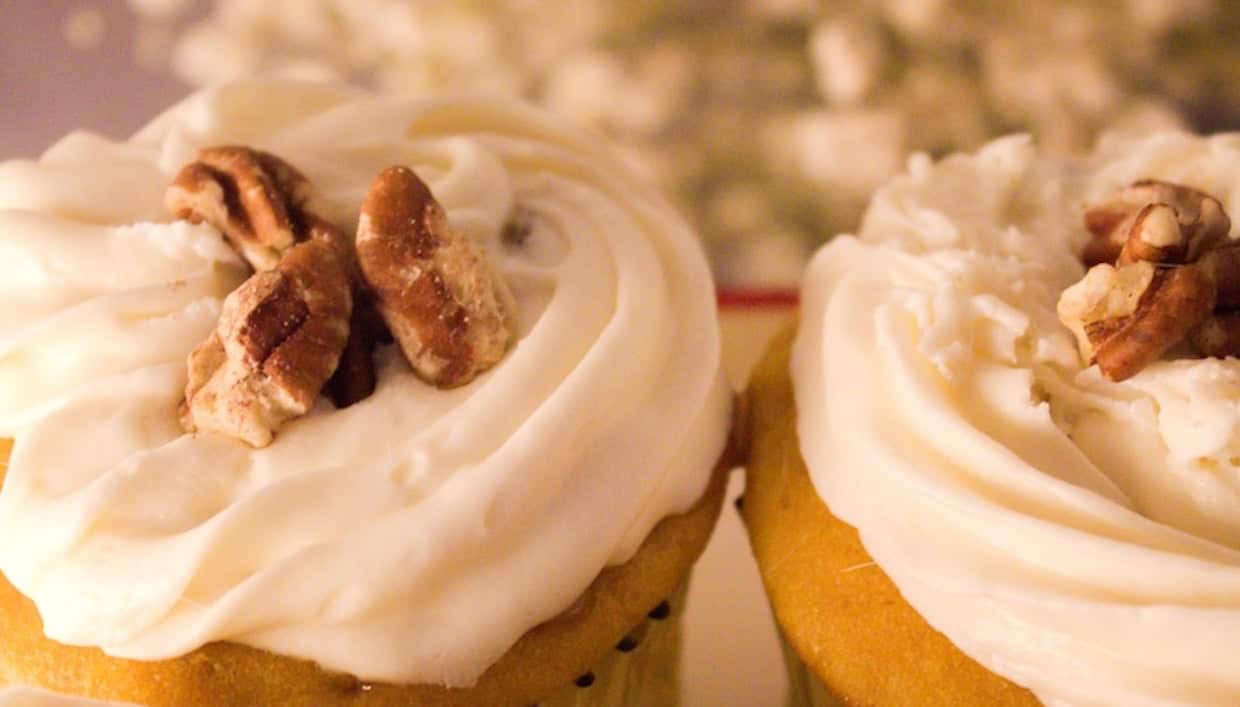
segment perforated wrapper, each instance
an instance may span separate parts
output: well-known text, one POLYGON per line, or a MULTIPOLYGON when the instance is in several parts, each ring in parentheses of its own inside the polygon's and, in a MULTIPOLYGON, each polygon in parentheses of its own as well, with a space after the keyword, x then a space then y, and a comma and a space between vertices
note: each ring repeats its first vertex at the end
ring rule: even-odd
POLYGON ((688 583, 687 578, 676 590, 621 642, 604 656, 588 674, 549 698, 538 702, 538 707, 624 707, 636 705, 656 707, 673 707, 680 704, 680 689, 679 670, 682 628, 681 624, 688 583))
MULTIPOLYGON (((636 705, 647 707, 674 707, 680 704, 679 668, 682 630, 681 623, 687 592, 688 577, 676 590, 618 644, 601 658, 592 670, 550 697, 537 703, 537 707, 626 707, 636 705)), ((63 695, 29 691, 13 686, 6 693, 6 681, 0 678, 0 706, 23 707, 36 695, 39 707, 81 707, 85 705, 122 705, 118 703, 91 702, 63 695)))

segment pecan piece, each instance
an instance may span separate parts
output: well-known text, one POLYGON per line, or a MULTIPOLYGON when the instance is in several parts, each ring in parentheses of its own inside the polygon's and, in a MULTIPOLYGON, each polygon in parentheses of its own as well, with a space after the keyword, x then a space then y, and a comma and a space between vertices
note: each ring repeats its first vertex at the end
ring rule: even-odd
MULTIPOLYGON (((275 268, 285 254, 298 243, 306 240, 314 228, 331 228, 317 213, 314 190, 307 178, 291 164, 272 154, 242 146, 217 146, 201 149, 196 160, 181 170, 165 194, 165 205, 176 217, 209 224, 218 229, 254 269, 261 272, 275 268)), ((370 329, 351 327, 346 354, 332 378, 329 393, 337 407, 346 407, 372 394, 376 383, 372 356, 376 334, 370 329)), ((355 275, 353 297, 360 302, 367 301, 361 296, 360 277, 355 275)), ((366 312, 358 312, 357 317, 366 319, 366 312)))
MULTIPOLYGON (((1146 236, 1162 240, 1167 251, 1162 257, 1175 258, 1158 262, 1193 262, 1205 252, 1227 238, 1230 230, 1230 221, 1218 200, 1202 191, 1179 184, 1148 179, 1136 182, 1122 190, 1109 200, 1091 206, 1084 212, 1084 224, 1092 237, 1085 247, 1083 258, 1087 266, 1114 262, 1123 256, 1126 244, 1140 249, 1140 229, 1137 225, 1140 213, 1152 203, 1171 208, 1181 229, 1178 238, 1166 230, 1146 236)), ((1130 250, 1126 258, 1155 260, 1154 253, 1147 253, 1147 257, 1138 257, 1130 250)))
POLYGON ((497 363, 512 343, 511 299, 503 283, 492 269, 482 247, 452 229, 443 210, 423 181, 411 170, 400 166, 387 168, 375 178, 362 206, 356 244, 361 275, 375 296, 378 310, 419 378, 443 388, 464 385, 497 363))
POLYGON ((1186 260, 1189 244, 1185 232, 1181 227, 1175 209, 1163 203, 1152 203, 1143 207, 1134 215, 1128 228, 1128 236, 1116 261, 1120 265, 1141 261, 1156 263, 1182 263, 1186 260))
POLYGON ((1058 304, 1059 319, 1074 332, 1084 360, 1096 363, 1109 380, 1121 381, 1131 377, 1183 339, 1210 316, 1215 304, 1215 289, 1213 279, 1199 265, 1184 265, 1162 269, 1144 260, 1116 267, 1103 264, 1091 268, 1084 279, 1064 292, 1058 304))
POLYGON ((255 269, 260 271, 273 269, 285 252, 303 238, 307 227, 307 213, 313 193, 309 182, 296 168, 274 155, 242 146, 219 146, 201 149, 196 161, 183 167, 165 193, 165 207, 178 218, 207 223, 217 228, 255 269))
POLYGON ((373 359, 373 353, 381 336, 382 322, 375 324, 377 317, 372 303, 366 300, 364 291, 354 287, 353 311, 349 327, 349 337, 337 368, 327 385, 327 391, 337 408, 348 407, 370 396, 375 390, 377 382, 373 359))
POLYGON ((1240 312, 1228 312, 1212 316, 1190 333, 1189 339, 1199 352, 1205 356, 1222 358, 1240 356, 1240 312))
POLYGON ((1129 378, 1187 336, 1206 355, 1219 355, 1240 342, 1240 332, 1232 340, 1232 320, 1225 311, 1240 306, 1240 243, 1229 239, 1231 222, 1217 198, 1187 186, 1154 180, 1141 180, 1120 191, 1116 196, 1085 211, 1085 225, 1094 239, 1087 244, 1083 258, 1091 267, 1083 280, 1064 292, 1059 303, 1059 318, 1075 333, 1084 360, 1097 363, 1106 377, 1118 381, 1129 378), (1116 268, 1102 262, 1115 262, 1116 268))
POLYGON ((309 229, 309 239, 290 248, 273 269, 256 273, 225 300, 217 327, 210 337, 188 357, 189 379, 181 412, 182 426, 188 431, 210 431, 233 436, 257 448, 270 444, 277 429, 291 418, 307 413, 337 365, 349 334, 349 323, 353 307, 349 254, 341 233, 317 223, 309 229))
POLYGON ((1199 262, 1204 271, 1214 280, 1217 292, 1216 307, 1227 310, 1240 309, 1240 243, 1230 243, 1225 246, 1211 250, 1202 257, 1199 262))

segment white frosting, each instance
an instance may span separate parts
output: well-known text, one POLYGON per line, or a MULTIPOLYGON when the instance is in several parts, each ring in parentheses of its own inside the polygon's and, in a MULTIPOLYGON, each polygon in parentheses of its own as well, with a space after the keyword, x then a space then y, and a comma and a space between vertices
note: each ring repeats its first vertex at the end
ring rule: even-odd
POLYGON ((0 707, 139 707, 130 703, 94 700, 66 695, 28 687, 0 687, 0 707))
POLYGON ((39 607, 48 637, 134 659, 171 659, 213 640, 231 640, 306 659, 371 680, 469 685, 528 629, 568 608, 605 566, 627 561, 657 522, 699 500, 728 433, 731 396, 722 376, 711 278, 698 241, 664 201, 633 177, 594 139, 521 104, 464 98, 436 100, 380 98, 330 85, 251 81, 199 93, 169 111, 124 144, 77 133, 62 140, 40 162, 0 164, 0 435, 17 438, 0 503, 0 570, 39 607), (350 232, 371 177, 387 165, 408 164, 429 182, 457 228, 482 242, 519 301, 519 343, 496 368, 467 387, 443 392, 418 381, 394 346, 381 350, 379 390, 364 402, 339 412, 323 399, 311 414, 284 427, 271 447, 259 451, 216 435, 183 436, 175 418, 188 354, 213 326, 222 299, 246 274, 212 227, 170 222, 159 206, 165 184, 200 146, 247 143, 287 158, 319 185, 332 216, 350 232), (515 208, 531 216, 532 232, 524 248, 501 243, 500 230, 515 208))
POLYGON ((1152 177, 1186 183, 1217 195, 1231 215, 1240 217, 1240 134, 1205 138, 1169 134, 1143 141, 1104 140, 1093 157, 1073 164, 1038 158, 1027 138, 997 140, 973 156, 955 156, 933 165, 922 156, 875 197, 858 237, 841 237, 817 253, 805 280, 802 316, 792 360, 801 446, 816 488, 835 514, 859 529, 866 548, 918 612, 982 665, 1031 689, 1049 705, 1240 705, 1240 360, 1170 360, 1156 363, 1125 383, 1113 384, 1079 362, 1071 336, 1054 314, 1059 294, 1084 274, 1077 257, 1087 237, 1081 224, 1082 207, 1139 178, 1152 177))

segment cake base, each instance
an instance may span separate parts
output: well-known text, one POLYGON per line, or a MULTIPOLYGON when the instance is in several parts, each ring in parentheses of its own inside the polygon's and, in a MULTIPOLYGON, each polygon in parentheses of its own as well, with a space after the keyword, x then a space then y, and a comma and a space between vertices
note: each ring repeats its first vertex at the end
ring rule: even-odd
POLYGON ((799 450, 789 356, 795 330, 791 327, 776 337, 753 375, 748 394, 748 422, 750 453, 742 515, 773 611, 787 645, 791 683, 790 704, 822 706, 836 704, 882 705, 1028 707, 1041 704, 1029 691, 993 673, 964 654, 943 635, 934 629, 901 597, 899 590, 866 552, 855 529, 832 515, 815 490, 799 450))
MULTIPOLYGON (((328 672, 314 663, 232 643, 212 643, 178 659, 146 662, 114 658, 97 649, 62 645, 45 637, 35 605, 0 575, 0 683, 24 684, 79 696, 132 702, 155 707, 217 707, 267 705, 294 707, 406 707, 413 704, 434 707, 561 705, 612 705, 616 696, 631 703, 675 705, 679 615, 691 567, 704 548, 717 520, 733 455, 729 451, 720 462, 703 497, 686 513, 666 518, 657 525, 632 559, 625 564, 604 569, 573 607, 561 615, 530 630, 470 688, 366 683, 352 676, 328 672), (639 641, 629 652, 627 637, 639 641), (632 658, 611 654, 633 652, 632 658)), ((0 439, 0 481, 2 485, 11 442, 0 439)))

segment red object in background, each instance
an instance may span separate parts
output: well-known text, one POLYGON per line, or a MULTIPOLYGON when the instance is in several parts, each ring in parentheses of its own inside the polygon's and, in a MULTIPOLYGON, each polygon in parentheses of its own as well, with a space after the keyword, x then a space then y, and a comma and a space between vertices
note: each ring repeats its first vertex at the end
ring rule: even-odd
POLYGON ((724 288, 717 291, 717 300, 719 308, 723 310, 783 309, 796 307, 799 303, 799 290, 783 288, 762 289, 724 288))

